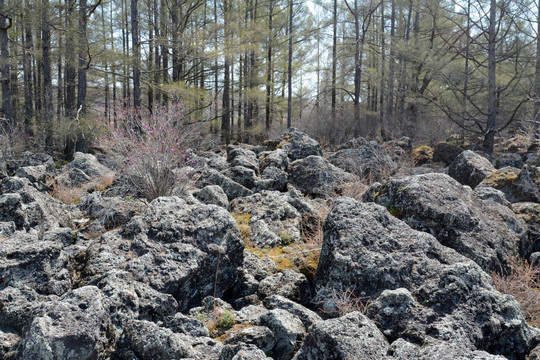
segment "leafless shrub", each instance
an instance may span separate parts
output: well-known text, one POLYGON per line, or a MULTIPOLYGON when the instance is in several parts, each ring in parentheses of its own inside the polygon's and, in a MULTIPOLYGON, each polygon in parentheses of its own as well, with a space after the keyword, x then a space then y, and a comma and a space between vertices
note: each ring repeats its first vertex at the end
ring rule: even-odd
POLYGON ((330 288, 322 288, 317 291, 314 302, 320 306, 322 311, 333 317, 340 317, 351 312, 358 311, 364 314, 366 313, 370 304, 370 300, 368 299, 363 300, 354 294, 354 291, 349 288, 342 289, 330 288))

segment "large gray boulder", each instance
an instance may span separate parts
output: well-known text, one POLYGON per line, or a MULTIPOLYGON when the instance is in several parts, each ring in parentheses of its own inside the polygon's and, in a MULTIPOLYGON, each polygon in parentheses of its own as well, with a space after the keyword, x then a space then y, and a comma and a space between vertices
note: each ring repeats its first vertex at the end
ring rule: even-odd
POLYGON ((465 348, 510 356, 525 355, 540 339, 540 332, 525 322, 518 303, 510 296, 501 294, 495 290, 492 280, 478 265, 451 249, 441 245, 433 236, 413 229, 389 213, 384 207, 347 198, 341 198, 336 201, 325 223, 323 248, 314 282, 318 289, 348 290, 363 301, 371 300, 374 305, 372 317, 389 340, 394 340, 402 336, 412 338, 418 345, 430 339, 450 341, 463 344, 465 348), (407 328, 400 328, 399 318, 407 328), (403 287, 407 292, 396 291, 403 287), (384 290, 397 292, 389 294, 384 290))
POLYGON ((267 151, 260 153, 258 157, 261 171, 265 169, 270 166, 278 168, 282 170, 287 170, 288 165, 289 163, 289 159, 286 151, 282 149, 277 149, 273 151, 267 151))
POLYGON ((529 259, 532 254, 540 251, 540 204, 528 202, 524 202, 522 203, 516 203, 512 205, 512 209, 516 216, 525 222, 528 227, 528 241, 523 243, 520 249, 520 253, 524 258, 529 259))
POLYGON ((80 276, 86 282, 94 283, 114 269, 126 271, 132 274, 134 280, 148 284, 158 291, 173 295, 178 302, 180 310, 186 310, 197 304, 206 296, 215 293, 219 297, 236 282, 243 259, 244 244, 234 218, 224 209, 215 205, 189 204, 177 197, 161 197, 154 200, 142 214, 134 217, 119 231, 111 231, 99 238, 89 247, 84 256, 84 264, 80 276))
POLYGON ((509 208, 494 202, 487 202, 479 199, 469 187, 465 187, 447 175, 433 173, 391 179, 377 187, 366 196, 365 200, 371 200, 381 205, 386 206, 390 213, 404 221, 414 229, 430 233, 436 237, 438 241, 475 261, 486 271, 502 271, 509 270, 509 265, 506 259, 508 255, 518 250, 522 242, 526 241, 526 228, 522 222, 518 220, 509 208))
POLYGON ((0 274, 2 281, 0 284, 0 289, 10 286, 21 288, 25 286, 35 290, 41 294, 49 294, 62 295, 71 289, 71 285, 70 272, 71 268, 70 259, 67 253, 63 250, 64 246, 61 242, 47 241, 47 239, 40 240, 37 236, 29 234, 17 233, 1 242, 0 251, 0 274))
POLYGON ((37 233, 41 233, 60 227, 72 227, 73 221, 81 217, 82 213, 76 210, 76 206, 64 204, 53 198, 48 194, 39 191, 32 185, 28 179, 16 177, 8 177, 3 180, 1 189, 0 202, 0 221, 14 221, 19 230, 24 229, 28 231, 32 230, 37 233))
POLYGON ((355 149, 343 149, 330 156, 328 159, 330 163, 362 178, 369 179, 372 181, 379 181, 391 175, 396 170, 397 166, 390 155, 385 148, 379 145, 376 142, 372 141, 355 149))
POLYGON ((77 152, 74 155, 74 159, 64 167, 56 178, 58 183, 68 187, 79 187, 97 181, 105 176, 113 176, 113 171, 101 164, 94 155, 77 152))
POLYGON ((218 359, 223 347, 222 344, 209 338, 200 339, 196 339, 184 334, 175 333, 169 329, 161 327, 152 322, 141 320, 134 320, 127 325, 120 339, 114 354, 114 359, 125 360, 130 360, 134 359, 145 360, 152 360, 156 359, 165 360, 188 359, 218 359), (202 339, 210 349, 204 349, 202 354, 198 348, 199 343, 202 339), (206 357, 208 352, 213 353, 213 357, 206 357))
POLYGON ((339 318, 327 320, 319 322, 310 328, 307 336, 302 344, 302 346, 294 358, 294 360, 346 360, 351 359, 364 360, 381 359, 385 358, 388 345, 388 342, 384 336, 377 327, 375 323, 359 312, 352 312, 339 318))
POLYGON ((238 146, 229 146, 227 149, 227 160, 231 167, 235 167, 239 166, 253 170, 257 175, 259 171, 259 164, 256 153, 252 151, 238 146))
POLYGON ((209 185, 199 190, 194 192, 193 196, 205 204, 213 204, 227 209, 229 205, 229 201, 227 196, 221 187, 217 185, 209 185))
POLYGON ((226 176, 245 187, 249 189, 253 188, 258 178, 257 177, 256 173, 253 169, 242 166, 233 166, 222 172, 226 176))
POLYGON ((282 309, 273 309, 262 315, 259 320, 261 324, 267 327, 273 332, 276 343, 272 351, 274 359, 286 360, 291 359, 296 351, 299 347, 301 342, 306 335, 306 330, 298 317, 282 309))
POLYGON ((461 344, 457 343, 442 341, 431 341, 421 346, 413 344, 403 339, 399 339, 392 343, 388 350, 388 360, 392 359, 407 360, 431 360, 435 359, 444 360, 504 360, 508 358, 500 355, 492 355, 487 352, 478 350, 471 350, 463 347, 461 344))
POLYGON ((217 185, 221 187, 227 196, 229 201, 239 197, 243 197, 248 196, 254 194, 251 190, 242 185, 217 171, 213 169, 205 169, 199 172, 199 178, 196 182, 196 186, 200 188, 210 185, 217 185))
POLYGON ((312 155, 318 156, 322 156, 322 149, 319 143, 304 133, 295 128, 289 128, 287 131, 275 140, 268 141, 268 146, 270 150, 282 149, 286 152, 290 161, 293 161, 305 158, 312 155))
POLYGON ((20 352, 20 359, 90 360, 107 357, 111 340, 110 337, 108 312, 104 305, 104 297, 97 287, 87 286, 75 290, 58 299, 44 303, 38 310, 29 328, 22 341, 20 352))
POLYGON ((290 197, 286 194, 274 191, 262 191, 253 195, 235 199, 230 204, 230 212, 240 215, 249 216, 250 233, 248 237, 248 241, 252 246, 261 247, 272 247, 278 245, 291 243, 299 240, 301 235, 302 214, 296 208, 290 204, 290 197))
POLYGON ((450 166, 448 170, 449 175, 464 185, 468 185, 474 188, 475 187, 490 174, 495 171, 495 168, 488 159, 485 158, 470 150, 466 150, 459 154, 452 164, 450 166))
POLYGON ((350 182, 359 181, 358 177, 343 170, 333 165, 321 156, 309 156, 293 162, 289 164, 289 175, 291 183, 306 194, 321 196, 328 196, 337 191, 344 184, 350 182))

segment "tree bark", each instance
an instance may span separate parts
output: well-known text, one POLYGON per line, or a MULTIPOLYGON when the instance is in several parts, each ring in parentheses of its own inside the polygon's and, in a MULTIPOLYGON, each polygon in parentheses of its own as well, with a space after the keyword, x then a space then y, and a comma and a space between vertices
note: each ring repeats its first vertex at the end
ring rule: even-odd
POLYGON ((139 28, 139 19, 138 4, 138 0, 131 0, 131 18, 132 36, 133 58, 133 92, 134 106, 136 111, 140 110, 141 104, 140 72, 140 51, 139 28))
POLYGON ((45 151, 50 154, 52 154, 53 148, 53 115, 52 92, 51 62, 50 43, 49 7, 49 0, 42 0, 42 55, 43 77, 43 104, 44 108, 43 117, 43 122, 45 130, 45 151))
POLYGON ((87 0, 79 0, 79 58, 78 81, 77 111, 80 111, 81 115, 85 115, 86 111, 87 79, 87 54, 88 50, 87 29, 87 0))
POLYGON ((6 129, 13 129, 14 125, 11 90, 11 79, 10 58, 8 40, 8 30, 12 25, 12 20, 3 15, 5 11, 5 7, 4 0, 0 0, 0 54, 1 64, 0 69, 1 73, 2 93, 2 110, 3 116, 7 122, 5 125, 6 129))
POLYGON ((293 42, 293 0, 289 0, 289 25, 288 48, 288 66, 287 70, 288 88, 287 111, 287 128, 290 128, 292 125, 292 64, 293 42))
POLYGON ((494 144, 496 128, 497 102, 496 73, 496 12, 497 8, 496 0, 490 0, 489 32, 488 53, 488 113, 486 129, 484 136, 483 146, 488 154, 492 154, 494 149, 494 144))

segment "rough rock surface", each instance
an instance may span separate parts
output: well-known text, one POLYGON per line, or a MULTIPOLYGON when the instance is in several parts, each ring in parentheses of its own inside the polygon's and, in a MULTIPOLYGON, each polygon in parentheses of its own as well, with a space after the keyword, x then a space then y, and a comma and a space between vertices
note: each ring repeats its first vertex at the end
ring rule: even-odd
POLYGON ((322 149, 319 143, 304 133, 295 128, 289 128, 285 133, 276 139, 268 142, 268 146, 270 150, 282 149, 286 152, 290 161, 293 161, 305 158, 312 155, 318 156, 322 156, 322 149))
POLYGON ((502 153, 496 160, 496 168, 511 167, 520 168, 522 164, 522 159, 521 155, 514 153, 502 153))
POLYGON ((342 317, 323 321, 310 328, 302 346, 293 359, 298 360, 338 360, 355 359, 362 360, 381 359, 385 358, 388 345, 387 340, 377 327, 375 323, 359 312, 352 312, 342 317))
POLYGON ((259 163, 257 159, 257 155, 253 151, 237 146, 230 146, 227 150, 227 159, 231 167, 235 167, 239 166, 250 169, 257 173, 259 172, 259 163))
POLYGON ((450 166, 448 170, 449 175, 464 185, 468 185, 474 188, 488 176, 495 171, 495 167, 489 162, 489 160, 481 156, 470 150, 466 150, 459 155, 450 166))
POLYGON ((260 166, 261 171, 264 171, 267 167, 272 166, 278 168, 282 170, 287 170, 289 162, 288 156, 286 151, 282 149, 277 149, 273 151, 266 151, 261 153, 258 158, 260 166))
POLYGON ((253 169, 242 166, 233 166, 226 170, 221 173, 226 176, 245 187, 249 189, 253 188, 255 183, 258 179, 256 173, 253 169))
POLYGON ((490 186, 503 192, 506 196, 507 200, 513 203, 516 202, 540 202, 540 168, 535 166, 525 165, 521 170, 516 168, 507 167, 497 170, 481 182, 479 186, 490 186))
POLYGON ((505 206, 510 206, 510 202, 506 200, 505 194, 501 191, 488 186, 477 186, 474 190, 474 192, 480 199, 485 200, 490 200, 505 206))
POLYGON ((121 231, 113 231, 105 234, 92 245, 85 257, 86 261, 82 276, 88 279, 99 279, 112 269, 120 269, 132 273, 135 280, 148 284, 159 291, 173 295, 179 303, 179 308, 184 310, 196 304, 204 297, 213 293, 215 284, 216 294, 220 296, 224 291, 233 286, 238 276, 238 268, 242 263, 244 245, 233 217, 222 208, 214 205, 189 205, 179 197, 162 197, 153 201, 142 214, 133 218, 121 231), (217 268, 217 283, 214 284, 217 268))
POLYGON ((528 241, 524 243, 520 249, 522 256, 530 260, 530 256, 534 253, 540 251, 540 204, 527 202, 529 203, 516 203, 512 205, 512 209, 518 218, 522 219, 528 226, 528 241))
POLYGON ((42 294, 49 294, 62 295, 71 288, 70 272, 71 266, 69 256, 63 250, 63 244, 58 242, 48 241, 44 239, 40 241, 35 235, 18 233, 1 242, 0 251, 0 272, 2 279, 0 285, 0 289, 10 286, 19 288, 25 286, 32 288, 42 294))
POLYGON ((204 187, 204 188, 193 193, 193 196, 198 199, 205 204, 213 204, 222 207, 226 209, 229 205, 229 201, 226 194, 220 186, 214 185, 209 185, 204 187))
POLYGON ((372 141, 356 149, 344 149, 340 150, 328 158, 329 162, 338 167, 348 172, 356 175, 362 178, 367 178, 373 181, 379 181, 388 176, 395 170, 397 166, 385 148, 372 141))
POLYGON ((470 188, 463 186, 453 179, 446 175, 432 173, 391 179, 375 189, 375 193, 372 199, 365 198, 387 207, 391 214, 401 219, 415 229, 431 233, 444 245, 452 248, 476 262, 487 271, 499 271, 508 269, 507 255, 517 250, 526 239, 526 227, 517 219, 509 208, 493 202, 486 202, 479 199, 470 188))
POLYGON ((272 351, 275 358, 282 359, 291 359, 296 351, 299 347, 301 342, 306 334, 306 330, 298 317, 282 309, 275 309, 269 311, 261 316, 259 321, 263 325, 269 328, 273 332, 276 343, 272 351))
POLYGON ((99 178, 111 173, 111 170, 100 163, 94 155, 77 152, 74 155, 74 159, 64 167, 56 179, 57 182, 63 185, 71 187, 78 187, 92 182, 99 178))
POLYGON ((289 243, 300 240, 300 235, 302 216, 300 212, 293 206, 290 203, 289 195, 274 191, 263 191, 253 195, 233 200, 230 205, 231 212, 238 214, 249 214, 250 218, 249 223, 251 230, 249 237, 249 242, 257 247, 264 247, 280 245, 285 241, 289 243))
POLYGON ((75 290, 57 300, 47 302, 38 309, 28 331, 22 341, 20 353, 22 359, 50 359, 89 360, 105 357, 108 351, 109 335, 110 337, 108 311, 104 306, 104 297, 97 287, 87 286, 75 290))
POLYGON ((3 180, 1 189, 0 202, 0 221, 14 221, 19 230, 24 228, 27 231, 33 230, 42 233, 49 230, 60 227, 71 227, 73 221, 81 217, 81 213, 76 211, 74 206, 64 204, 45 193, 40 192, 32 185, 28 179, 16 177, 8 177, 3 180))
POLYGON ((527 354, 539 339, 540 332, 526 323, 519 309, 519 304, 510 296, 501 294, 494 289, 492 280, 478 265, 449 248, 443 246, 431 235, 411 229, 407 224, 390 215, 385 208, 375 204, 361 203, 349 198, 341 198, 336 201, 326 221, 323 246, 319 265, 315 278, 315 285, 320 289, 350 290, 361 299, 371 299, 379 310, 371 315, 389 340, 394 340, 402 336, 412 338, 418 345, 431 338, 460 343, 464 348, 511 356, 527 354), (406 324, 406 329, 400 328, 401 324, 406 324), (399 288, 407 289, 400 293, 399 288))
POLYGON ((327 196, 336 191, 339 187, 348 182, 353 182, 358 180, 357 176, 349 173, 333 165, 325 159, 319 156, 309 156, 309 157, 295 161, 289 164, 289 174, 291 182, 294 185, 304 193, 319 196, 327 196))
POLYGON ((230 201, 236 198, 240 197, 244 197, 253 194, 251 190, 231 179, 217 171, 212 169, 204 169, 199 174, 199 178, 196 183, 199 188, 203 188, 209 185, 217 185, 221 187, 227 196, 230 201))

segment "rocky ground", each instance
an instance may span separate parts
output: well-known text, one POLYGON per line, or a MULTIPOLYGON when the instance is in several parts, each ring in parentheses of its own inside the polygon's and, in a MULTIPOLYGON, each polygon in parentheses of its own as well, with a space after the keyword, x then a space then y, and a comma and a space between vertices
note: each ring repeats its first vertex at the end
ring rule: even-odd
POLYGON ((449 145, 412 152, 410 141, 405 138, 382 145, 357 138, 326 154, 315 140, 292 128, 287 133, 263 146, 231 146, 222 152, 198 152, 179 173, 188 174, 194 186, 148 202, 114 190, 120 179, 108 157, 77 153, 73 161, 61 167, 45 154, 25 153, 15 161, 0 160, 0 359, 129 360, 174 359, 238 360, 243 359, 540 359, 540 329, 529 324, 517 300, 496 290, 491 274, 508 275, 516 258, 521 257, 540 267, 540 161, 537 153, 507 153, 491 162, 474 151, 461 151, 449 145))

